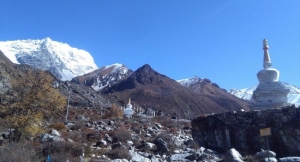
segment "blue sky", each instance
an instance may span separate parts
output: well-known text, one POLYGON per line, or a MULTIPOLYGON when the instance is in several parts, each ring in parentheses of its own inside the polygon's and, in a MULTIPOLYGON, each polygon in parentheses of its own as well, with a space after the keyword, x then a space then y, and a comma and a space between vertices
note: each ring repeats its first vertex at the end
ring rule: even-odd
POLYGON ((281 71, 280 80, 300 87, 300 1, 294 0, 281 1, 261 0, 244 1, 236 0, 185 0, 91 0, 87 1, 83 0, 42 0, 28 0, 24 1, 14 0, 0 0, 0 41, 23 39, 41 39, 49 36, 52 40, 67 43, 71 46, 89 51, 99 67, 116 63, 122 63, 133 70, 147 63, 155 70, 175 80, 196 76, 208 78, 225 89, 249 87, 259 83, 255 74, 262 69, 262 61, 263 57, 262 42, 264 38, 268 39, 273 67, 281 71))

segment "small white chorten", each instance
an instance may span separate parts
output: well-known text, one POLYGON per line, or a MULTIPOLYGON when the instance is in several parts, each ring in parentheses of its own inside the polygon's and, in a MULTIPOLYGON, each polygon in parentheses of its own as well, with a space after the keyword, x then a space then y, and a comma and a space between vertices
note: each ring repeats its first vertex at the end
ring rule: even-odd
POLYGON ((129 101, 124 110, 124 115, 129 118, 134 114, 134 110, 132 109, 131 100, 129 97, 129 101))

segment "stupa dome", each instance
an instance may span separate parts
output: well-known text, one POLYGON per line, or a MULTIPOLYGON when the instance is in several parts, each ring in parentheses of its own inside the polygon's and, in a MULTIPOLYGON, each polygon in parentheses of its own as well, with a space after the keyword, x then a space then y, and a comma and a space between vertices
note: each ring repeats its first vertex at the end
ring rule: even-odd
POLYGON ((279 71, 277 69, 271 68, 266 69, 261 70, 257 73, 257 77, 260 83, 261 82, 275 82, 279 80, 279 71))
POLYGON ((263 42, 264 57, 263 61, 263 65, 264 69, 259 71, 257 74, 257 79, 258 77, 259 82, 275 82, 279 80, 279 74, 280 74, 278 70, 274 68, 271 68, 271 61, 270 56, 268 51, 269 47, 266 39, 264 39, 263 42))

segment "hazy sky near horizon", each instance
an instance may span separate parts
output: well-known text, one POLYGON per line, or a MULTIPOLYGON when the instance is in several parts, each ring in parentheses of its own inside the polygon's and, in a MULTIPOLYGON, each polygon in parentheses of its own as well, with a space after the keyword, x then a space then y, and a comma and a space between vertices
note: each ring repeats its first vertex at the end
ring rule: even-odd
POLYGON ((52 40, 66 43, 73 47, 88 51, 94 58, 96 65, 100 67, 116 63, 121 63, 134 70, 147 63, 155 70, 175 80, 197 76, 210 79, 224 89, 249 87, 259 84, 255 74, 263 68, 262 59, 263 61, 262 39, 266 38, 269 43, 272 66, 281 72, 279 80, 300 87, 300 1, 295 0, 279 1, 266 0, 262 1, 258 0, 245 1, 235 0, 130 0, 111 0, 107 1, 101 0, 67 0, 63 1, 59 0, 28 0, 24 1, 12 0, 0 0, 0 41, 30 39, 41 39, 49 36, 52 40))

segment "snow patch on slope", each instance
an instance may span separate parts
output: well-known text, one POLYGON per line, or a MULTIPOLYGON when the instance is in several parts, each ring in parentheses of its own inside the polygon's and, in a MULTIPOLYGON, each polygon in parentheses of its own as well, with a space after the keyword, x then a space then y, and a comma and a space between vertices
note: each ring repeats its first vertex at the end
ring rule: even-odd
POLYGON ((228 93, 229 93, 236 96, 236 97, 247 100, 251 100, 253 93, 253 92, 257 87, 259 85, 256 85, 249 88, 239 89, 230 89, 228 93))
POLYGON ((126 68, 123 64, 117 63, 110 65, 104 67, 104 71, 106 69, 112 68, 111 73, 115 73, 126 74, 128 72, 128 68, 126 68))
POLYGON ((91 87, 96 91, 102 90, 103 88, 108 87, 112 85, 117 83, 120 80, 126 77, 130 74, 128 68, 122 64, 118 63, 114 63, 116 64, 109 65, 99 69, 100 71, 101 69, 100 73, 106 71, 110 72, 104 75, 95 76, 100 74, 94 74, 95 78, 96 77, 96 81, 91 87))
POLYGON ((188 87, 192 84, 199 82, 201 82, 205 79, 204 78, 200 78, 196 76, 192 77, 194 78, 189 78, 185 79, 177 80, 177 82, 186 87, 188 87))
POLYGON ((45 70, 50 70, 58 79, 65 80, 70 80, 74 77, 88 73, 97 69, 92 56, 86 51, 71 47, 68 44, 55 41, 53 41, 48 37, 41 40, 30 40, 32 39, 25 40, 21 40, 0 42, 0 49, 13 63, 20 64, 28 64, 40 69, 45 70))

